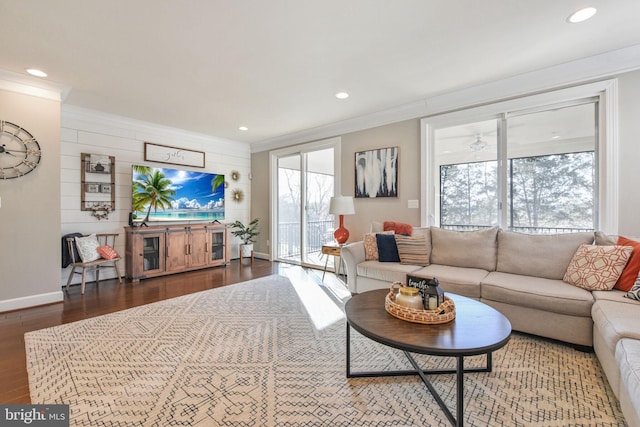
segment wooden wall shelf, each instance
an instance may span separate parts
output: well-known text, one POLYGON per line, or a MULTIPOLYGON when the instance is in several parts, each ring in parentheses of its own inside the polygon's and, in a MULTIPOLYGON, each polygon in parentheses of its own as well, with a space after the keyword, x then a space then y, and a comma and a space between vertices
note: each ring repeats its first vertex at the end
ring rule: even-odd
POLYGON ((97 154, 81 153, 81 211, 92 211, 97 207, 102 207, 107 208, 111 211, 115 211, 115 157, 97 154))

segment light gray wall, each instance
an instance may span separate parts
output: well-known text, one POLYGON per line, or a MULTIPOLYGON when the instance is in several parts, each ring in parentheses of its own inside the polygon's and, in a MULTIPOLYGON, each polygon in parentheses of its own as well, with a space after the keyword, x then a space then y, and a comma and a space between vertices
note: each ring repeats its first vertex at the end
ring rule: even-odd
POLYGON ((34 171, 22 177, 0 181, 0 311, 19 308, 26 298, 40 304, 62 300, 59 282, 61 244, 60 235, 60 103, 56 101, 0 90, 0 120, 6 120, 24 127, 38 140, 42 153, 40 164, 34 171))
MULTIPOLYGON (((408 200, 420 200, 420 119, 411 119, 342 135, 342 160, 340 164, 342 177, 341 190, 342 195, 354 196, 354 152, 399 145, 399 193, 398 198, 355 199, 355 215, 345 217, 345 225, 350 232, 349 241, 361 240, 363 234, 369 230, 371 221, 391 220, 405 222, 420 226, 420 209, 408 209, 408 200)), ((619 80, 619 168, 617 172, 619 181, 619 234, 630 236, 640 236, 640 193, 637 189, 640 177, 640 71, 634 71, 617 76, 619 80)), ((269 182, 268 177, 268 152, 252 153, 252 166, 255 175, 259 169, 261 178, 252 180, 252 193, 264 195, 264 206, 268 205, 269 182)), ((267 207, 252 206, 252 215, 260 214, 263 218, 269 212, 267 207)))
POLYGON ((349 242, 362 240, 364 233, 369 232, 369 226, 372 221, 381 221, 390 220, 404 222, 420 226, 420 209, 408 209, 408 200, 420 200, 420 123, 419 119, 414 119, 342 135, 342 160, 340 165, 342 173, 341 191, 343 195, 354 196, 355 192, 355 153, 373 149, 398 146, 398 198, 360 198, 354 199, 355 210, 356 214, 345 216, 345 227, 350 231, 349 242))

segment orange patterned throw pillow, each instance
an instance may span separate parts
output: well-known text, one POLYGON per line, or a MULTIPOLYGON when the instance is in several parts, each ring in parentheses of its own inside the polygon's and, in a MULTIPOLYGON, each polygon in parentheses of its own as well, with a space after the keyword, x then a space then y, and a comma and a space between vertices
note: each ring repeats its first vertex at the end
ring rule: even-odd
POLYGON ((106 245, 102 246, 101 246, 96 249, 98 253, 102 258, 107 259, 114 259, 119 257, 118 253, 110 246, 106 245))
POLYGON ((587 290, 612 290, 623 270, 632 252, 632 248, 625 246, 602 246, 582 244, 575 253, 565 273, 563 280, 568 283, 587 290))
POLYGON ((365 260, 372 260, 377 261, 379 257, 376 234, 394 234, 392 230, 387 232, 377 233, 369 233, 365 234, 363 240, 365 252, 365 260))

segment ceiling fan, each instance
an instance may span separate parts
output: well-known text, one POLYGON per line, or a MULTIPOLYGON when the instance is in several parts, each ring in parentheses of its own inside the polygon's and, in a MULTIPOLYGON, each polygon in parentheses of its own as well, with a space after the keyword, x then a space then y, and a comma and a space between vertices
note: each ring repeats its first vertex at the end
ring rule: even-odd
POLYGON ((478 152, 483 150, 488 144, 483 140, 482 139, 482 134, 480 133, 476 135, 476 139, 469 146, 474 152, 478 152))

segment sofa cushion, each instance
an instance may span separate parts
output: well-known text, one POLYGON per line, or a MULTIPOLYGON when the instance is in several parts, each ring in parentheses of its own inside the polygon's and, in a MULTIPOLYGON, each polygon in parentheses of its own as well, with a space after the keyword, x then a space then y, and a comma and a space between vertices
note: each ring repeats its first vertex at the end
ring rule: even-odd
POLYGON ((630 425, 637 425, 640 421, 640 341, 632 339, 621 339, 616 346, 615 353, 616 362, 619 367, 621 376, 620 393, 620 404, 627 421, 630 425))
POLYGON ((357 265, 357 275, 387 282, 390 286, 395 280, 406 284, 406 275, 420 269, 420 266, 409 265, 405 265, 398 263, 387 263, 376 261, 365 261, 357 265))
POLYGON ((394 234, 380 234, 376 234, 376 238, 378 249, 378 258, 380 262, 400 262, 400 260, 394 234))
POLYGON ((626 293, 622 291, 614 289, 610 291, 591 291, 595 301, 603 300, 624 303, 634 304, 634 301, 628 299, 624 297, 626 293))
POLYGON ((394 231, 395 235, 396 234, 412 235, 413 227, 411 224, 399 222, 391 221, 385 221, 383 224, 383 231, 394 231))
POLYGON ((483 278, 487 276, 488 271, 481 269, 458 267, 433 264, 413 272, 412 275, 429 279, 433 278, 437 278, 441 287, 444 291, 461 295, 476 299, 480 299, 480 284, 483 278))
POLYGON ((563 280, 568 283, 589 290, 611 290, 620 276, 632 252, 632 248, 625 246, 604 246, 581 244, 569 264, 565 273, 563 280))
MULTIPOLYGON (((377 241, 376 237, 376 233, 368 233, 363 236, 363 241, 365 252, 365 260, 375 260, 377 261, 379 257, 377 241)), ((381 232, 381 234, 393 234, 393 230, 388 232, 381 232)))
POLYGON ((640 306, 635 304, 602 299, 598 299, 594 304, 592 310, 592 317, 595 326, 609 348, 615 349, 617 342, 623 338, 629 338, 640 339, 640 310, 640 306))
POLYGON ((590 292, 566 283, 560 280, 542 278, 499 272, 491 272, 482 280, 481 287, 482 298, 488 300, 562 314, 589 317, 594 300, 590 292))
POLYGON ((633 251, 625 268, 614 287, 617 289, 625 291, 629 291, 634 284, 640 272, 640 242, 629 239, 623 236, 619 236, 617 244, 631 247, 633 251))
POLYGON ((594 243, 597 245, 609 246, 610 245, 615 245, 617 244, 618 236, 608 235, 605 233, 601 231, 596 231, 594 234, 595 239, 594 243))
POLYGON ((590 232, 544 235, 534 235, 500 230, 498 237, 497 266, 496 271, 550 279, 562 280, 573 255, 581 244, 592 244, 594 239, 594 233, 590 232))
POLYGON ((410 264, 422 266, 427 266, 429 263, 430 251, 424 236, 418 237, 413 237, 395 234, 395 236, 398 253, 402 264, 410 264))
POLYGON ((370 232, 374 233, 383 232, 384 230, 383 222, 376 221, 372 221, 370 228, 370 232))
POLYGON ((640 302, 640 277, 639 277, 635 285, 631 288, 632 289, 623 295, 630 300, 638 302, 640 302))
POLYGON ((435 264, 462 267, 482 269, 488 271, 495 271, 496 263, 497 242, 496 238, 498 231, 498 227, 494 227, 476 231, 455 231, 431 227, 431 242, 432 246, 431 255, 431 264, 435 264))

